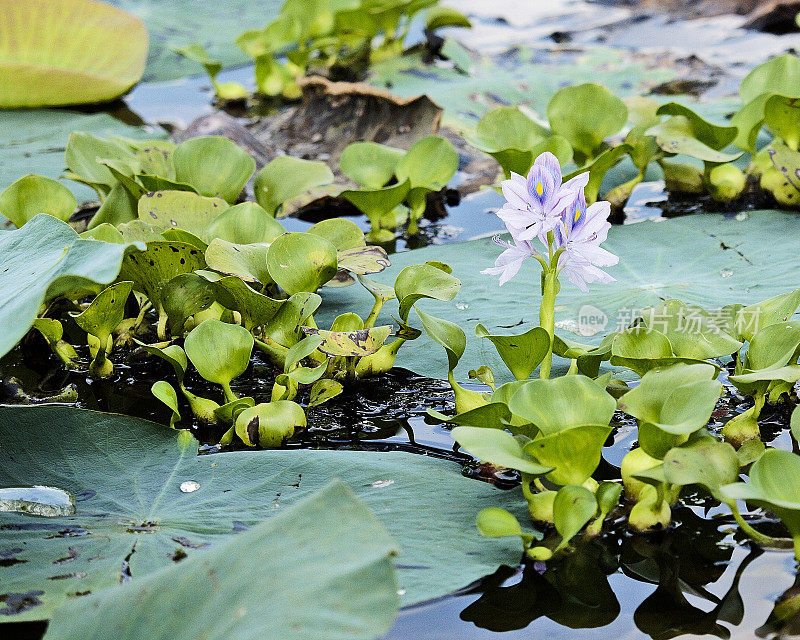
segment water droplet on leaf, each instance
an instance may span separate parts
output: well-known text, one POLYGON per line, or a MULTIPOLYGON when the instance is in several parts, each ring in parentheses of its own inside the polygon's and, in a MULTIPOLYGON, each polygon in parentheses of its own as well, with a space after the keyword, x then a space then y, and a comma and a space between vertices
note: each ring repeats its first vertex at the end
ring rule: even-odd
POLYGON ((198 490, 200 486, 198 482, 194 481, 186 481, 180 484, 180 488, 181 492, 186 493, 191 493, 198 490))

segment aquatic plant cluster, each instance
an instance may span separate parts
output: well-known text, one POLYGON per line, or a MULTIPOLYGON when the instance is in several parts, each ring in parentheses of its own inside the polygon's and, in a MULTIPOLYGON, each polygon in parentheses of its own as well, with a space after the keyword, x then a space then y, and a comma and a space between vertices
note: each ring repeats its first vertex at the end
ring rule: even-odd
MULTIPOLYGON (((68 478, 82 495, 54 486, 0 488, 0 509, 12 518, 80 518, 93 532, 74 524, 37 527, 14 520, 3 533, 34 550, 47 570, 67 562, 74 572, 52 576, 32 567, 16 567, 19 593, 0 594, 4 615, 54 616, 48 637, 91 637, 97 602, 133 620, 143 610, 175 619, 171 596, 239 618, 277 638, 290 635, 267 605, 245 609, 243 597, 279 607, 298 583, 308 587, 292 608, 309 633, 328 634, 338 623, 342 637, 377 637, 387 630, 406 589, 394 579, 395 536, 417 553, 409 538, 430 533, 439 569, 432 587, 428 564, 404 565, 417 602, 462 585, 481 552, 459 548, 472 563, 460 574, 452 550, 470 538, 464 518, 477 511, 476 528, 485 537, 520 539, 524 562, 566 602, 587 555, 573 554, 574 546, 624 528, 634 535, 667 530, 698 494, 726 513, 758 547, 791 548, 800 562, 800 410, 797 406, 800 354, 800 287, 748 305, 756 296, 714 310, 666 295, 590 345, 559 336, 556 316, 563 287, 576 287, 599 304, 629 262, 620 243, 609 249, 610 218, 656 165, 670 192, 704 193, 725 204, 759 188, 787 208, 800 201, 800 59, 787 53, 754 68, 741 83, 742 106, 724 127, 675 102, 619 97, 593 82, 562 88, 550 99, 545 120, 514 106, 489 110, 465 140, 498 162, 496 190, 505 200, 495 214, 506 231, 479 246, 497 248, 493 263, 468 265, 483 277, 489 309, 504 291, 528 291, 515 305, 538 301, 538 325, 519 320, 520 332, 494 333, 475 317, 475 341, 497 355, 507 372, 480 361, 464 382, 456 371, 470 344, 463 324, 436 311, 455 301, 467 277, 428 251, 429 260, 389 257, 385 247, 400 235, 417 236, 428 205, 454 181, 461 158, 445 136, 429 135, 402 149, 370 141, 350 143, 334 164, 280 155, 259 168, 249 152, 222 136, 193 137, 180 143, 71 133, 64 153, 65 179, 94 189, 100 206, 76 217, 77 199, 63 181, 27 174, 0 192, 0 213, 16 228, 0 231, 0 357, 35 350, 91 383, 106 379, 122 386, 133 358, 166 373, 148 391, 169 414, 163 426, 71 406, 1 407, 0 440, 12 453, 0 470, 5 485, 39 474, 55 485, 68 478), (512 492, 468 480, 431 458, 392 451, 281 450, 308 427, 308 411, 402 364, 403 346, 423 336, 444 349, 455 412, 427 409, 426 420, 447 426, 456 446, 446 455, 512 481, 512 492), (366 215, 369 231, 344 218, 327 217, 300 233, 286 229, 287 217, 325 196, 366 215), (794 450, 771 447, 758 422, 769 405, 784 409, 794 450), (615 477, 600 469, 621 420, 630 424, 634 436, 615 477), (713 419, 721 399, 735 388, 748 407, 720 426, 713 419), (197 426, 214 434, 214 450, 258 448, 264 451, 198 457, 197 426), (256 367, 270 380, 262 402, 240 390, 256 367), (96 592, 86 605, 61 583, 88 576, 96 592), (56 553, 50 540, 84 537, 86 546, 56 553), (341 303, 344 286, 364 291, 365 307, 341 303), (26 580, 57 580, 42 602, 26 580), (365 503, 396 520, 391 537, 365 503), (196 589, 225 574, 221 595, 196 589), (137 599, 123 586, 138 560, 136 579, 137 599), (96 546, 107 542, 128 552, 124 560, 96 546), (420 481, 443 489, 448 511, 435 491, 420 492, 420 481), (517 290, 532 265, 539 278, 517 290), (183 559, 214 543, 199 561, 183 559), (290 506, 272 519, 263 512, 290 506)), ((242 34, 236 42, 255 62, 257 94, 299 99, 303 77, 311 72, 358 77, 371 63, 404 54, 409 32, 422 11, 430 47, 436 28, 470 25, 462 13, 429 0, 287 0, 274 23, 242 34)), ((222 65, 197 44, 180 52, 206 67, 219 100, 251 99, 242 85, 217 82, 222 65)), ((17 546, 0 549, 4 569, 24 564, 17 546)), ((75 406, 77 391, 69 385, 47 400, 75 406)), ((606 577, 599 562, 584 571, 602 584, 606 577)), ((678 582, 677 572, 663 571, 655 582, 678 582)), ((18 403, 34 398, 15 380, 18 403)), ((796 598, 784 608, 797 615, 796 598)))
MULTIPOLYGON (((418 14, 425 11, 425 31, 431 38, 436 30, 447 27, 471 27, 470 21, 459 11, 451 7, 439 6, 439 0, 285 0, 278 18, 261 29, 243 31, 234 42, 254 63, 256 93, 262 96, 295 99, 301 96, 300 80, 310 72, 351 79, 358 78, 372 63, 402 55, 406 47, 406 40, 418 14)), ((210 57, 201 44, 194 44, 187 47, 174 49, 177 53, 204 66, 218 99, 223 101, 250 98, 250 91, 240 83, 216 81, 223 64, 210 57)))
MULTIPOLYGON (((178 145, 162 141, 101 140, 89 134, 73 133, 65 154, 68 177, 93 187, 103 202, 80 236, 64 223, 75 207, 75 198, 60 182, 41 176, 27 175, 0 193, 0 208, 20 229, 3 236, 5 256, 22 272, 28 250, 45 238, 86 258, 114 247, 119 273, 107 288, 71 279, 59 286, 45 279, 64 256, 55 254, 31 277, 46 289, 34 292, 24 309, 5 307, 4 320, 14 327, 4 338, 5 353, 32 327, 40 333, 68 369, 83 368, 75 347, 64 339, 64 322, 73 322, 85 333, 91 358, 87 373, 100 379, 114 375, 113 350, 135 346, 172 365, 179 393, 169 380, 153 384, 153 394, 173 410, 172 426, 180 420, 179 391, 200 422, 231 426, 220 441, 228 444, 235 434, 247 445, 278 446, 306 424, 305 413, 295 401, 300 388, 310 388, 309 408, 342 393, 342 383, 391 370, 400 345, 421 333, 406 325, 410 309, 421 298, 453 299, 460 286, 444 264, 410 266, 399 274, 393 288, 368 278, 391 264, 383 248, 366 244, 364 233, 351 221, 339 218, 323 220, 302 233, 288 233, 275 217, 287 201, 333 179, 325 164, 286 157, 276 158, 254 176, 256 202, 236 202, 256 163, 234 143, 222 137, 193 138, 178 145), (317 328, 313 316, 323 300, 317 292, 322 286, 351 286, 357 282, 371 293, 375 304, 362 316, 350 311, 337 317, 329 327, 317 328), (229 384, 249 367, 253 349, 258 349, 278 369, 270 403, 256 406, 252 397, 238 398, 229 384), (183 384, 190 362, 206 381, 219 385, 223 402, 194 395, 183 384), (392 325, 375 326, 385 302, 398 298, 402 326, 389 343, 392 325), (86 293, 96 294, 90 302, 80 301, 86 293)), ((429 176, 433 162, 422 170, 417 155, 443 149, 456 154, 444 139, 430 136, 406 153, 393 151, 388 173, 403 175, 402 194, 413 194, 417 215, 423 214, 427 192, 444 186, 455 169, 445 152, 438 178, 429 176)), ((84 263, 85 277, 97 277, 84 263)))

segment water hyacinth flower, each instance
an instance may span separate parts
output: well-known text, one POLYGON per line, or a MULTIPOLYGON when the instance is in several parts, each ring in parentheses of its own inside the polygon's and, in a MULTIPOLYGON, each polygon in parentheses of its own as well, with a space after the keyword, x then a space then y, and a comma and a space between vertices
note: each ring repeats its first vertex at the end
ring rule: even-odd
POLYGON ((563 210, 586 185, 589 177, 587 173, 582 174, 563 184, 561 168, 557 158, 549 151, 538 156, 526 179, 515 173, 511 172, 511 178, 502 182, 501 186, 506 202, 497 214, 517 241, 528 241, 538 237, 544 239, 548 231, 555 229, 560 223, 563 210))
POLYGON ((609 228, 610 203, 601 201, 587 207, 583 190, 588 181, 589 173, 584 173, 563 184, 560 165, 554 155, 547 152, 538 157, 526 180, 515 174, 501 185, 507 202, 497 213, 512 236, 512 244, 495 237, 495 242, 506 248, 496 260, 495 266, 481 271, 488 275, 499 275, 501 286, 516 275, 525 259, 531 257, 540 261, 545 270, 555 269, 557 273, 564 272, 570 281, 584 291, 588 291, 587 283, 596 282, 608 283, 616 280, 600 268, 618 264, 618 257, 599 246, 606 239, 609 228), (538 237, 544 247, 543 251, 537 250, 530 242, 538 237), (548 266, 548 260, 557 255, 557 263, 548 266))
POLYGON ((616 280, 600 268, 616 265, 620 258, 599 246, 605 241, 611 225, 608 221, 610 213, 610 203, 605 201, 597 202, 587 208, 582 189, 565 210, 563 220, 554 233, 554 249, 563 251, 558 260, 558 270, 565 273, 570 281, 584 292, 588 291, 587 283, 595 282, 606 283, 614 282, 616 280))
POLYGON ((499 275, 499 285, 502 286, 516 275, 521 267, 525 259, 540 254, 529 241, 515 239, 513 244, 502 240, 499 236, 495 236, 493 240, 497 244, 506 248, 495 261, 495 266, 481 271, 481 273, 491 275, 499 275))

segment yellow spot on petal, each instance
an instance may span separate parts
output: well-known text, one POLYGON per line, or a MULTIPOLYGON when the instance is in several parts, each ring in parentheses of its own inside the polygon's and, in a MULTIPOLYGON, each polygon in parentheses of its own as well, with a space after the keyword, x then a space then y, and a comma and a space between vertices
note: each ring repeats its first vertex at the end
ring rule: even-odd
POLYGON ((581 213, 579 208, 576 208, 576 210, 574 216, 574 221, 577 222, 580 216, 580 212, 581 213))
POLYGON ((538 182, 536 187, 536 191, 539 196, 541 196, 543 193, 543 187, 541 182, 538 182))

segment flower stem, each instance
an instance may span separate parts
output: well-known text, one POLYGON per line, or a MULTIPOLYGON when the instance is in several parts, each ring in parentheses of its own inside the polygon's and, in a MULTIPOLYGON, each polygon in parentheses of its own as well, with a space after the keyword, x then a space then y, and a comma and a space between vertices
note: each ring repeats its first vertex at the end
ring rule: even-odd
POLYGON ((557 287, 557 272, 553 269, 543 272, 542 294, 542 298, 539 315, 540 324, 547 332, 550 338, 550 344, 546 355, 541 364, 540 371, 540 379, 549 379, 552 362, 552 351, 554 335, 554 325, 555 321, 554 316, 555 302, 557 287))

